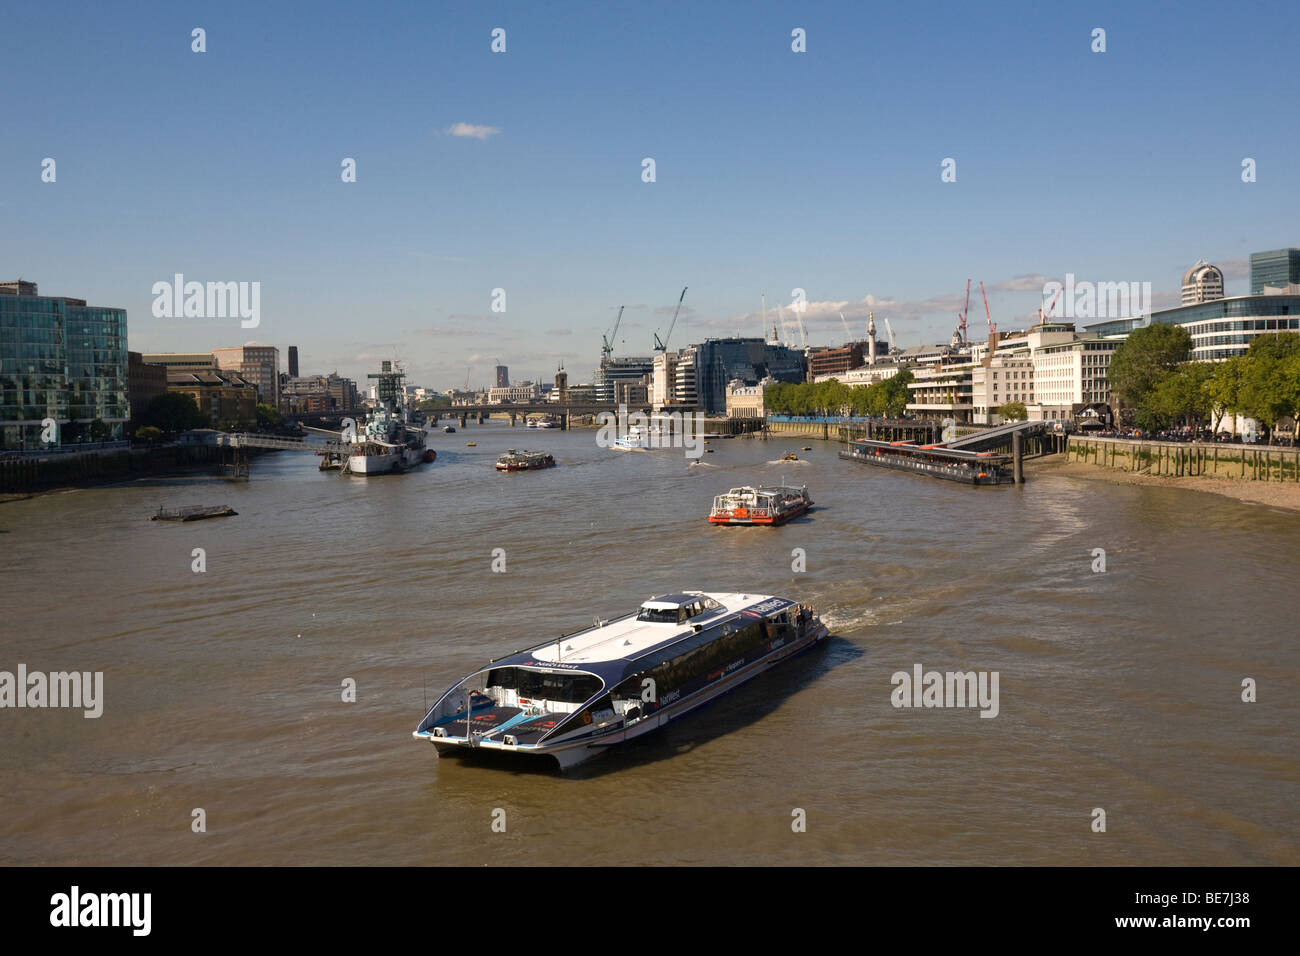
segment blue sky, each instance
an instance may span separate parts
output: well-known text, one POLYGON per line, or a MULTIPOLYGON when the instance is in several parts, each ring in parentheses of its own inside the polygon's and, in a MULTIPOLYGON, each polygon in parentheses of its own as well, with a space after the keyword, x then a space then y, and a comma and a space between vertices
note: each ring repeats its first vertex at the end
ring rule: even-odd
MULTIPOLYGON (((1000 329, 1026 324, 1045 278, 1151 282, 1158 300, 1200 256, 1226 266, 1229 293, 1245 292, 1245 258, 1253 251, 1300 244, 1294 41, 1300 21, 1294 4, 1083 4, 919 5, 694 3, 515 3, 307 4, 229 2, 208 4, 11 4, 3 37, 5 134, 0 151, 0 274, 37 280, 42 291, 128 309, 131 349, 181 352, 255 341, 301 348, 303 371, 363 376, 384 356, 405 360, 417 385, 487 384, 497 357, 519 378, 550 375, 562 360, 574 381, 586 381, 619 304, 627 305, 617 353, 647 355, 684 285, 691 287, 670 347, 724 334, 758 334, 760 294, 773 306, 804 288, 813 340, 839 344, 842 310, 860 338, 868 309, 890 318, 901 345, 947 339, 968 277, 984 281, 1000 329), (154 319, 152 286, 180 271, 191 281, 261 281, 261 327, 246 331, 233 319, 154 319), (342 158, 357 159, 357 183, 340 181, 342 158), (1258 182, 1241 182, 1242 158, 1257 160, 1258 182), (939 181, 943 158, 957 160, 957 182, 939 181), (1090 52, 1092 28, 1106 29, 1106 53, 1090 52), (207 53, 191 52, 192 28, 206 29, 207 53), (40 182, 43 158, 57 160, 57 182, 40 182), (641 182, 642 157, 655 158, 657 182, 641 182), (793 28, 807 30, 807 53, 791 52, 793 28), (506 29, 506 53, 489 51, 494 27, 506 29), (506 313, 490 311, 492 289, 506 289, 506 313), (452 135, 457 124, 492 129, 477 136, 452 135)), ((971 330, 984 328, 977 290, 971 330)))

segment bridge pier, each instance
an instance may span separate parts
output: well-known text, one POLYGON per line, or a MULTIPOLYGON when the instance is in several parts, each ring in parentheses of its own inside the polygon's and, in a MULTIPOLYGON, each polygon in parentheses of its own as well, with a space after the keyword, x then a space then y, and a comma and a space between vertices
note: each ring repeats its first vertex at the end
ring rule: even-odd
POLYGON ((560 413, 559 419, 560 423, 560 430, 565 431, 569 430, 569 412, 565 411, 560 413))
POLYGON ((510 427, 514 428, 517 424, 517 416, 515 412, 510 412, 509 417, 510 427))
POLYGON ((485 423, 488 417, 488 413, 480 411, 478 414, 478 423, 481 424, 485 423))
POLYGON ((467 417, 465 414, 461 414, 458 419, 460 428, 465 429, 467 422, 467 417))

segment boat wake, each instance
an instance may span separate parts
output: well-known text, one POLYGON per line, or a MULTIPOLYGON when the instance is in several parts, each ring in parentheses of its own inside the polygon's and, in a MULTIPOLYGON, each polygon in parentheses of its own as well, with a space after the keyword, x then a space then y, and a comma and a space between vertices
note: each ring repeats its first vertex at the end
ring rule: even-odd
POLYGON ((857 608, 851 609, 832 609, 822 614, 822 619, 834 632, 846 632, 851 633, 865 628, 878 626, 883 623, 901 623, 901 621, 879 621, 873 612, 857 608))
POLYGON ((765 462, 769 465, 796 465, 803 466, 810 463, 804 459, 778 459, 765 462))

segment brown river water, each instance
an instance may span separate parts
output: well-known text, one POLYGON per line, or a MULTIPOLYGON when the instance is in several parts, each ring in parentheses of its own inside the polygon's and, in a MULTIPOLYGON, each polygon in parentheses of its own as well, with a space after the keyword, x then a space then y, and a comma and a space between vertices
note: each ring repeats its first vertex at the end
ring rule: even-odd
POLYGON ((1195 492, 1037 476, 1021 487, 976 488, 839 461, 835 443, 797 439, 717 441, 695 467, 680 450, 625 452, 597 448, 595 431, 527 431, 496 422, 430 437, 439 459, 407 475, 360 480, 317 471, 314 456, 278 452, 255 460, 247 484, 200 476, 67 491, 0 505, 0 565, 7 607, 0 628, 0 671, 103 671, 103 716, 62 709, 0 709, 0 862, 8 864, 1300 864, 1300 644, 1295 583, 1300 564, 1300 515, 1195 492), (774 593, 810 603, 831 626, 832 639, 677 723, 562 776, 542 764, 441 758, 410 735, 437 694, 488 659, 633 609, 650 594, 684 589, 774 593), (718 528, 705 523, 712 496, 733 485, 784 480, 809 486, 817 510, 782 528, 718 528), (998 716, 987 720, 974 708, 894 708, 892 674, 923 669, 998 672, 998 716), (491 464, 509 446, 551 450, 561 466, 537 473, 497 474, 491 464), (147 521, 156 506, 230 503, 239 516, 185 524, 147 521), (1242 702, 1242 679, 1257 682, 1257 703, 1242 702), (792 549, 805 549, 807 571, 792 572, 792 549), (505 549, 506 572, 492 572, 493 548, 505 549), (206 572, 192 571, 192 549, 205 549, 206 572), (804 462, 773 462, 808 443, 804 462), (356 681, 356 702, 342 701, 344 679, 356 681), (1095 548, 1105 549, 1106 571, 1093 572, 1095 548), (1105 810, 1106 832, 1094 832, 1094 808, 1105 810), (207 832, 193 832, 194 810, 202 808, 207 832))

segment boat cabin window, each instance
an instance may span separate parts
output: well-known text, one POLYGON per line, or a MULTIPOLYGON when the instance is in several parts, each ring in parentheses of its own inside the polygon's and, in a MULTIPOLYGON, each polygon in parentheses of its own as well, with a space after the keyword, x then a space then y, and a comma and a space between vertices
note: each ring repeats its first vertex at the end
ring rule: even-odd
MULTIPOLYGON (((682 623, 706 611, 706 599, 698 599, 674 608, 659 608, 647 606, 643 606, 638 613, 637 620, 641 621, 665 623, 682 623)), ((708 599, 707 603, 714 606, 718 606, 716 601, 708 599)))
POLYGON ((494 669, 489 672, 486 683, 490 687, 515 692, 511 695, 516 702, 519 698, 576 704, 584 703, 601 690, 603 683, 596 675, 577 673, 561 673, 543 672, 511 667, 494 669))

